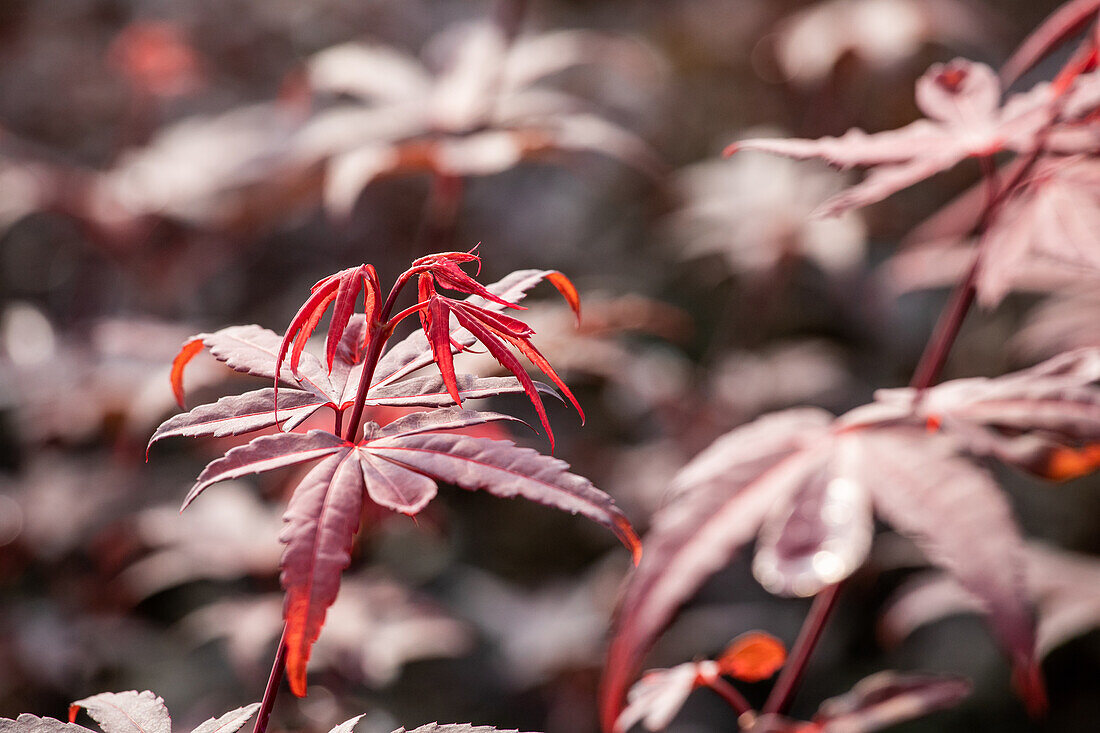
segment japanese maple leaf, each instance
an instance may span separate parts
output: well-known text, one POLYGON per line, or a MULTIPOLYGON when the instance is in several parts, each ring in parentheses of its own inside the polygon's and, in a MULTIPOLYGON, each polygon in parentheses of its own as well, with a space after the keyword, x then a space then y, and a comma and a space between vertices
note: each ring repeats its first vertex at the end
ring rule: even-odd
POLYGON ((328 159, 324 201, 334 214, 347 215, 362 188, 378 178, 417 172, 431 172, 450 177, 484 176, 502 172, 527 159, 563 152, 590 152, 615 158, 652 176, 664 170, 645 143, 632 132, 588 110, 585 101, 559 91, 539 87, 538 83, 568 68, 596 65, 622 68, 630 75, 652 76, 656 64, 646 49, 634 41, 583 31, 565 31, 521 37, 510 43, 504 30, 491 22, 478 22, 448 28, 427 44, 425 63, 393 48, 350 43, 325 50, 309 60, 308 79, 316 93, 351 96, 358 104, 337 105, 317 114, 300 134, 294 148, 303 159, 328 159))
POLYGON ((1093 287, 1076 287, 1055 293, 1029 312, 1025 323, 1012 340, 1013 351, 1029 358, 1043 358, 1069 350, 1100 346, 1100 291, 1093 287))
POLYGON ((1042 685, 1034 655, 1034 624, 1021 571, 1023 544, 1009 505, 989 473, 972 459, 989 456, 1042 477, 1062 480, 1082 475, 1100 466, 1100 349, 1067 353, 1024 371, 993 379, 959 379, 924 390, 887 390, 876 393, 876 401, 836 419, 821 410, 790 410, 761 418, 722 437, 688 464, 674 479, 666 506, 656 513, 646 542, 648 553, 628 583, 619 605, 606 673, 603 722, 610 731, 644 653, 681 604, 750 540, 758 537, 752 572, 766 589, 779 594, 811 595, 851 574, 865 559, 873 530, 872 513, 913 539, 932 562, 942 567, 985 608, 994 633, 1012 660, 1017 688, 1033 708, 1043 705, 1042 685))
POLYGON ((1100 349, 1087 348, 1062 354, 1029 369, 992 379, 978 378, 953 380, 929 389, 923 393, 910 389, 881 390, 875 394, 877 404, 851 412, 847 419, 858 425, 865 415, 878 422, 894 419, 915 419, 924 421, 929 430, 943 432, 970 454, 995 456, 998 460, 1045 479, 1060 481, 1076 478, 1093 471, 1100 463, 1100 349))
MULTIPOLYGON (((1045 656, 1062 644, 1097 627, 1100 623, 1100 564, 1094 556, 1070 552, 1040 543, 1029 543, 1024 552, 1025 574, 1028 590, 1037 607, 1037 650, 1040 656, 1045 656)), ((983 613, 984 609, 980 601, 948 576, 933 571, 920 574, 900 588, 883 613, 879 632, 889 644, 896 644, 919 628, 948 616, 963 613, 983 613)))
MULTIPOLYGON (((70 708, 70 719, 74 720, 82 708, 99 724, 103 733, 171 733, 171 721, 162 699, 149 691, 140 692, 131 691, 119 693, 101 693, 73 703, 70 708)), ((24 713, 15 720, 0 718, 0 733, 89 733, 89 729, 71 722, 67 723, 50 718, 42 718, 24 713)), ((259 702, 228 712, 217 718, 211 718, 194 729, 191 733, 235 733, 247 723, 260 707, 259 702)), ((487 726, 430 723, 412 730, 401 727, 392 733, 520 733, 516 730, 505 730, 487 726)), ((363 715, 359 715, 333 727, 329 733, 351 733, 363 715)))
MULTIPOLYGON (((431 347, 434 358, 448 392, 456 404, 463 403, 454 369, 452 351, 456 345, 451 336, 451 317, 486 348, 490 354, 518 380, 534 407, 553 447, 553 435, 538 389, 509 347, 515 348, 543 371, 567 397, 583 419, 583 411, 574 396, 544 356, 530 341, 535 332, 524 322, 493 310, 440 295, 435 289, 433 276, 425 273, 420 276, 419 287, 421 305, 419 312, 424 334, 431 347)), ((501 299, 500 304, 511 305, 501 299)))
MULTIPOLYGON (((331 372, 321 361, 307 351, 299 352, 297 374, 290 360, 280 366, 279 375, 284 386, 278 390, 278 415, 275 409, 276 390, 271 387, 227 397, 173 417, 162 424, 153 435, 149 444, 172 436, 226 436, 243 434, 275 426, 277 419, 285 430, 292 430, 325 406, 343 412, 351 406, 362 373, 365 315, 348 315, 341 340, 335 346, 331 372)), ((371 406, 431 407, 455 404, 440 376, 410 376, 433 361, 433 350, 422 333, 416 332, 389 348, 381 357, 365 401, 371 406)), ((182 405, 184 368, 204 348, 233 370, 273 381, 285 337, 256 325, 230 327, 190 338, 174 361, 172 385, 182 405)), ((513 303, 523 299, 530 288, 545 279, 560 283, 560 272, 522 269, 485 288, 495 298, 513 303)), ((469 399, 525 391, 527 386, 514 378, 455 376, 459 397, 469 399)), ((469 305, 491 310, 503 309, 500 303, 475 295, 468 298, 469 305)), ((465 348, 474 344, 474 337, 463 328, 454 328, 451 338, 465 348)), ((552 393, 551 389, 537 382, 536 389, 552 393)))
POLYGON ((783 19, 775 30, 775 47, 777 60, 786 78, 802 85, 815 86, 825 81, 842 59, 851 55, 875 69, 888 68, 917 55, 923 45, 930 43, 969 47, 988 36, 988 28, 999 20, 980 8, 957 0, 828 0, 793 13, 783 19))
MULTIPOLYGON (((338 670, 345 675, 350 672, 370 686, 383 687, 396 680, 406 665, 417 660, 460 657, 471 649, 474 636, 472 628, 420 593, 395 580, 373 571, 343 579, 338 599, 328 611, 324 633, 319 638, 311 656, 311 664, 316 668, 338 670)), ((231 661, 244 680, 250 678, 281 633, 283 598, 278 593, 221 600, 203 607, 185 617, 180 624, 197 646, 218 639, 224 640, 231 661)))
POLYGON ((1031 92, 1010 97, 1002 106, 1000 85, 995 73, 987 66, 957 58, 948 64, 935 64, 916 83, 916 102, 926 117, 898 130, 871 134, 855 128, 839 138, 825 137, 817 140, 795 139, 751 139, 738 142, 727 148, 727 155, 743 150, 760 150, 798 159, 819 158, 841 168, 859 166, 871 169, 864 181, 829 199, 818 209, 822 215, 835 215, 879 201, 936 173, 950 168, 967 157, 992 155, 1002 150, 1029 151, 1036 146, 1038 133, 1054 119, 1053 96, 1045 85, 1031 92))
POLYGON ((589 518, 612 529, 621 540, 637 552, 638 542, 626 519, 611 499, 588 481, 567 471, 568 464, 511 443, 442 432, 512 418, 491 413, 448 408, 406 416, 382 428, 371 422, 364 425, 364 438, 355 444, 323 430, 258 437, 208 465, 186 497, 184 508, 209 486, 220 481, 320 459, 295 490, 284 516, 285 526, 281 539, 287 546, 282 559, 282 582, 288 596, 285 609, 288 676, 295 694, 305 694, 305 670, 312 644, 319 634, 327 610, 336 598, 341 573, 350 561, 350 550, 365 499, 403 514, 417 514, 436 494, 437 480, 506 497, 522 497, 589 518))
MULTIPOLYGON (((162 699, 150 691, 129 691, 117 693, 101 693, 72 703, 69 710, 70 722, 66 723, 50 718, 41 718, 27 714, 21 715, 15 720, 0 718, 0 730, 4 733, 89 733, 89 729, 74 723, 80 710, 85 710, 99 725, 103 733, 171 733, 171 719, 162 699)), ((211 718, 194 729, 191 733, 235 733, 247 723, 260 707, 259 702, 228 712, 217 718, 211 718)))
MULTIPOLYGON (((982 252, 975 281, 979 301, 986 307, 994 307, 1012 290, 1052 291, 1088 280, 1100 280, 1100 198, 1097 194, 1100 166, 1093 156, 1044 156, 1004 203, 979 243, 982 252)), ((952 284, 969 268, 975 256, 974 245, 966 236, 976 219, 975 210, 980 191, 967 194, 924 226, 924 237, 894 257, 888 264, 887 276, 898 291, 952 284)))
POLYGON ((670 219, 669 226, 674 242, 688 257, 720 253, 733 272, 750 276, 771 274, 783 263, 795 258, 810 260, 828 274, 849 272, 863 260, 866 246, 866 228, 859 214, 852 211, 833 219, 811 218, 810 213, 827 198, 841 188, 845 177, 822 166, 814 167, 758 153, 745 153, 728 162, 708 161, 690 166, 678 174, 677 187, 682 195, 683 205, 670 219))

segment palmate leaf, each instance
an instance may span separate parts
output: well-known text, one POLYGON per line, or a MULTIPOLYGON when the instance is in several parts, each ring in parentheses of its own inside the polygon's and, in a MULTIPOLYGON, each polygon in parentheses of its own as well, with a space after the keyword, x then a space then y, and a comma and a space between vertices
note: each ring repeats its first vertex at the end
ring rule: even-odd
POLYGON ((119 693, 104 693, 77 701, 70 705, 69 714, 70 721, 75 721, 79 710, 83 709, 98 723, 105 733, 171 733, 171 721, 163 700, 149 691, 138 692, 131 691, 119 693))
POLYGON ((609 157, 658 180, 666 168, 641 137, 612 121, 586 111, 591 106, 585 100, 538 82, 559 71, 582 65, 627 72, 618 76, 651 81, 660 65, 652 53, 635 41, 582 31, 560 32, 512 40, 496 23, 460 23, 445 29, 424 47, 427 65, 395 49, 351 43, 322 51, 307 63, 308 82, 315 91, 342 95, 353 103, 331 106, 313 117, 292 147, 302 160, 327 160, 324 198, 330 213, 343 218, 350 214, 363 187, 382 178, 421 172, 460 178, 498 174, 527 160, 582 153, 609 157))
POLYGON ((645 653, 685 600, 712 574, 728 563, 735 551, 750 540, 778 498, 792 494, 815 465, 815 459, 806 449, 826 436, 832 417, 824 411, 799 409, 771 415, 721 437, 685 467, 675 478, 667 505, 656 513, 645 543, 646 554, 627 583, 619 602, 605 670, 601 715, 604 731, 612 731, 631 683, 639 670, 645 653))
POLYGON ((347 566, 364 496, 394 511, 412 515, 421 510, 435 495, 437 481, 446 481, 468 490, 484 490, 501 497, 518 496, 586 517, 609 528, 638 557, 641 546, 628 521, 611 499, 582 477, 568 472, 568 464, 509 442, 442 433, 515 417, 450 408, 408 415, 382 428, 371 422, 365 426, 363 440, 354 444, 323 430, 260 437, 209 464, 186 497, 184 507, 209 486, 220 481, 324 458, 297 486, 284 517, 286 525, 280 539, 288 545, 282 560, 282 581, 286 591, 287 669, 293 692, 304 695, 308 654, 322 627, 327 609, 336 598, 341 571, 347 566))
MULTIPOLYGON (((150 691, 130 691, 118 693, 103 693, 72 703, 69 713, 70 721, 75 720, 80 709, 85 709, 98 724, 104 733, 171 733, 171 721, 162 699, 150 691)), ((14 720, 0 718, 0 733, 90 733, 89 729, 71 722, 66 723, 50 718, 41 718, 25 713, 14 720)), ((218 718, 211 718, 194 729, 191 733, 234 733, 244 726, 260 707, 259 702, 227 712, 218 718)))
POLYGON ((768 416, 723 436, 681 470, 673 482, 667 503, 655 516, 646 543, 647 555, 627 584, 618 607, 605 675, 602 714, 604 728, 610 731, 647 650, 681 605, 713 574, 759 533, 753 572, 765 587, 779 594, 811 595, 851 574, 862 562, 869 548, 872 512, 915 541, 930 561, 945 570, 986 612, 992 631, 1012 661, 1017 689, 1032 709, 1040 709, 1046 700, 1035 656, 1035 623, 1023 576, 1023 543, 1009 505, 988 472, 970 458, 991 456, 1046 478, 1065 479, 1088 473, 1100 464, 1100 348, 1066 353, 1026 370, 994 379, 959 379, 921 391, 909 389, 880 391, 874 401, 835 420, 821 411, 793 410, 768 416))
MULTIPOLYGON (((1010 291, 1061 291, 1068 286, 1096 281, 1100 274, 1100 240, 1096 232, 1100 216, 1100 199, 1096 194, 1100 168, 1094 157, 1083 155, 1048 155, 1037 159, 1028 175, 1007 199, 980 241, 982 255, 975 283, 980 304, 994 308, 1010 291)), ((977 244, 969 237, 981 216, 983 198, 989 195, 984 184, 965 192, 915 230, 906 246, 886 264, 886 276, 895 290, 903 292, 915 289, 948 286, 958 281, 975 260, 977 244)), ((1088 86, 1100 90, 1100 75, 1095 73, 1080 77, 1071 94, 1088 86)), ((1011 180, 1022 164, 1005 166, 998 174, 1001 180, 1011 180)), ((1099 99, 1089 100, 1089 108, 1095 111, 1099 99)), ((1069 128, 1055 128, 1057 133, 1069 128)))
MULTIPOLYGON (((948 435, 969 452, 980 455, 992 455, 1004 462, 1043 478, 1054 480, 1067 480, 1092 472, 1100 461, 1100 348, 1084 348, 1062 354, 1032 368, 994 379, 978 378, 954 380, 929 389, 922 394, 910 389, 883 390, 876 393, 877 406, 885 410, 875 419, 886 419, 890 411, 897 415, 912 415, 948 435)), ((860 412, 854 411, 849 418, 858 423, 860 412)))
POLYGON ((819 158, 841 168, 860 166, 872 169, 863 182, 836 195, 821 206, 819 212, 824 215, 835 215, 879 201, 900 190, 953 166, 967 157, 992 155, 1002 150, 1027 151, 1035 148, 1038 133, 1054 119, 1053 96, 1046 87, 1009 98, 1004 105, 1000 104, 1001 89, 996 76, 988 66, 957 58, 947 65, 936 64, 916 83, 916 102, 926 117, 898 130, 870 134, 855 128, 839 138, 827 137, 816 140, 792 139, 753 139, 736 142, 725 151, 727 155, 743 150, 757 150, 799 159, 819 158))

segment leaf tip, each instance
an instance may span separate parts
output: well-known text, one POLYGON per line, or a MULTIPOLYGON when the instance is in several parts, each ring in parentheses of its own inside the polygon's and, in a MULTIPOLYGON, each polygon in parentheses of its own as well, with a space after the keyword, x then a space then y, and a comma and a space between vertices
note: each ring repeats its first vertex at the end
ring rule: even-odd
POLYGON ((727 158, 732 156, 737 153, 740 149, 740 142, 735 142, 728 145, 724 148, 722 152, 722 156, 727 158))
POLYGON ((1048 708, 1048 699, 1042 670, 1033 658, 1014 664, 1012 676, 1012 687, 1023 701, 1029 716, 1033 719, 1038 719, 1044 717, 1048 708))
POLYGON ((641 541, 629 520, 624 516, 618 516, 615 520, 615 533, 623 544, 631 553, 633 565, 637 567, 640 563, 643 553, 643 547, 641 541))
POLYGON ((581 306, 579 293, 572 281, 562 273, 558 271, 550 271, 545 277, 559 292, 567 302, 575 316, 576 323, 579 327, 581 320, 581 306))
POLYGON ((194 337, 186 342, 173 360, 170 375, 170 381, 174 396, 181 409, 185 408, 183 381, 183 373, 186 366, 202 348, 204 343, 202 337, 194 337))

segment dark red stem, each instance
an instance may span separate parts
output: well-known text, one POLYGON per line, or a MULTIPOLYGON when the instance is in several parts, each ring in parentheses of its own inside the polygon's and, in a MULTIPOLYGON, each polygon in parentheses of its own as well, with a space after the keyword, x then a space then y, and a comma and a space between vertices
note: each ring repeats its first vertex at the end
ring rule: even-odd
POLYGON ((752 706, 739 690, 738 690, 726 680, 720 677, 716 677, 713 681, 707 683, 708 687, 713 690, 720 696, 737 712, 739 716, 747 713, 754 712, 752 706))
POLYGON ((810 658, 823 633, 827 621, 835 608, 840 592, 841 582, 827 587, 817 594, 793 647, 791 653, 767 699, 762 711, 765 714, 785 712, 793 698, 795 692, 803 677, 810 658))
POLYGON ((262 700, 260 708, 257 713, 255 725, 253 733, 265 733, 273 706, 284 674, 286 662, 286 646, 285 642, 286 628, 285 624, 279 640, 278 647, 262 700))
POLYGON ((364 359, 364 366, 358 386, 345 438, 348 442, 354 442, 365 406, 365 400, 384 346, 397 324, 390 316, 397 300, 398 295, 415 273, 413 269, 402 274, 394 285, 371 327, 370 339, 367 353, 364 359))

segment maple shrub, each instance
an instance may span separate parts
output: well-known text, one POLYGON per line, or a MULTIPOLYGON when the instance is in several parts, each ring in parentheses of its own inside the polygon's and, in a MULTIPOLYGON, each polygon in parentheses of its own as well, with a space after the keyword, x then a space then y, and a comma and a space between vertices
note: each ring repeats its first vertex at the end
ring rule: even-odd
MULTIPOLYGON (((829 198, 816 213, 830 217, 876 202, 971 157, 980 160, 984 182, 923 226, 922 236, 938 242, 923 251, 925 267, 950 267, 956 285, 907 389, 878 390, 873 401, 838 417, 818 408, 797 408, 759 418, 720 437, 679 471, 645 538, 646 554, 619 598, 603 682, 602 725, 607 732, 623 733, 639 723, 652 732, 667 727, 694 688, 710 687, 736 710, 741 731, 874 731, 955 704, 969 694, 969 682, 955 676, 880 672, 821 705, 811 722, 786 716, 845 579, 868 558, 876 516, 912 541, 942 574, 915 584, 886 611, 886 634, 898 639, 926 622, 963 608, 981 611, 1012 665, 1013 685, 1033 716, 1043 713, 1047 700, 1038 658, 1060 640, 1082 631, 1080 604, 1063 592, 1063 609, 1054 597, 1074 561, 1052 550, 1027 546, 1005 495, 987 466, 993 460, 1042 478, 1061 482, 1091 472, 1100 464, 1100 349, 1074 349, 1013 375, 936 382, 972 302, 993 308, 1012 289, 1071 285, 1100 273, 1093 207, 1078 204, 1097 195, 1095 121, 1100 113, 1099 1, 1075 0, 1066 4, 1028 38, 999 74, 986 65, 961 59, 933 66, 916 84, 916 102, 926 117, 898 130, 871 134, 855 128, 842 136, 817 139, 747 139, 727 147, 726 155, 751 150, 869 170, 863 181, 829 198), (750 650, 738 666, 729 661, 745 651, 649 672, 634 686, 645 655, 684 603, 754 539, 753 575, 770 593, 815 599, 788 659, 779 643, 759 631, 749 634, 768 654, 750 650), (1004 91, 1057 47, 1088 26, 1089 31, 1054 81, 1005 97, 1004 91), (779 674, 760 711, 724 678, 756 681, 779 674)), ((1095 578, 1078 568, 1072 581, 1095 578)), ((912 260, 887 270, 910 271, 912 260)))
POLYGON ((520 420, 507 415, 463 408, 464 400, 511 393, 527 395, 552 446, 553 438, 542 396, 561 394, 581 413, 573 394, 530 340, 534 333, 524 322, 504 312, 525 310, 517 304, 534 285, 545 280, 555 286, 580 318, 579 297, 571 282, 558 271, 523 270, 485 287, 461 268, 481 261, 474 252, 445 252, 416 259, 383 298, 375 268, 369 264, 347 269, 319 281, 282 336, 258 326, 235 326, 191 338, 172 364, 171 382, 182 407, 184 367, 204 348, 234 370, 269 380, 270 386, 202 405, 167 420, 153 435, 149 445, 172 436, 230 436, 277 428, 229 451, 204 469, 183 501, 184 509, 209 486, 224 480, 309 462, 317 462, 293 491, 284 518, 281 582, 285 590, 284 632, 257 726, 263 728, 284 666, 293 694, 305 696, 307 662, 346 569, 365 500, 407 515, 415 515, 433 499, 439 481, 504 497, 521 497, 587 517, 611 529, 638 559, 641 546, 630 524, 611 498, 580 476, 569 472, 567 463, 506 441, 466 435, 462 430, 489 423, 520 420), (513 376, 484 378, 456 373, 452 356, 480 344, 513 376), (366 407, 420 408, 383 426, 363 419, 366 407), (330 307, 332 314, 320 358, 306 350, 307 342, 330 307), (323 408, 330 408, 332 430, 294 431, 323 408), (396 325, 417 314, 422 328, 395 344, 389 343, 396 325), (539 367, 557 388, 531 380, 512 349, 539 367), (399 296, 415 284, 416 303, 395 313, 399 296), (436 374, 416 376, 421 369, 435 363, 436 374), (460 300, 440 293, 441 289, 469 296, 460 300))

